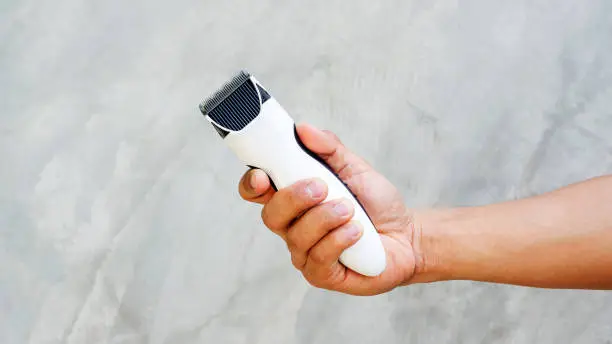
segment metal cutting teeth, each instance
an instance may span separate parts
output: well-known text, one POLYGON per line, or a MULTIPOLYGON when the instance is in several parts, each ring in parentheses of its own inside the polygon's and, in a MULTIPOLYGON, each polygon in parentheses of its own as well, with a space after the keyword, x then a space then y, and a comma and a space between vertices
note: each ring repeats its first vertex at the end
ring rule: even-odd
POLYGON ((260 96, 265 95, 257 90, 263 90, 258 84, 257 86, 249 74, 243 70, 236 75, 222 86, 222 87, 206 100, 200 104, 200 109, 205 116, 218 128, 226 132, 231 131, 239 131, 244 128, 259 115, 262 103, 260 96))
POLYGON ((245 82, 250 79, 250 74, 244 70, 241 70, 231 79, 227 82, 219 89, 214 93, 203 101, 201 102, 200 107, 201 112, 205 115, 207 115, 237 89, 245 82))

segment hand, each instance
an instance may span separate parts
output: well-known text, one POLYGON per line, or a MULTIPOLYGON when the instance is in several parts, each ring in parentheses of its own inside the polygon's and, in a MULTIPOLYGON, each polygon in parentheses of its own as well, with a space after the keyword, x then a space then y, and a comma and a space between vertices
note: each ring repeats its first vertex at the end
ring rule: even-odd
POLYGON ((341 253, 360 239, 362 229, 358 223, 350 222, 354 210, 350 202, 343 200, 331 200, 325 203, 321 203, 327 196, 327 187, 321 179, 304 180, 276 192, 272 189, 268 176, 261 170, 254 169, 245 173, 239 185, 240 195, 247 201, 263 204, 262 219, 267 227, 286 241, 291 254, 292 263, 313 286, 355 295, 373 295, 389 291, 400 285, 408 283, 418 269, 419 260, 414 257, 413 240, 416 232, 411 220, 411 215, 396 188, 384 177, 369 166, 365 161, 348 150, 333 133, 319 130, 309 125, 299 125, 297 129, 299 137, 309 149, 320 156, 350 188, 360 201, 371 218, 381 237, 387 255, 387 266, 385 271, 377 277, 366 277, 344 267, 338 260, 341 253))

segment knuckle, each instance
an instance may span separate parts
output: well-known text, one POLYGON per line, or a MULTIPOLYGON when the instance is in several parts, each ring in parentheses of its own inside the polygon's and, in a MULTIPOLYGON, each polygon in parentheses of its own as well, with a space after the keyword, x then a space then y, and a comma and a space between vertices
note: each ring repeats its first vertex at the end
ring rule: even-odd
POLYGON ((324 288, 327 286, 326 285, 325 281, 321 279, 316 277, 314 274, 306 272, 306 273, 302 274, 304 275, 304 277, 309 284, 316 288, 324 288))
POLYGON ((291 255, 291 261, 293 266, 298 270, 303 270, 304 266, 304 259, 300 255, 293 253, 291 255))
POLYGON ((287 243, 290 250, 291 251, 300 251, 301 247, 301 242, 299 234, 295 227, 288 230, 287 237, 287 243))
POLYGON ((318 270, 313 272, 307 271, 303 272, 303 274, 308 283, 317 288, 331 290, 335 290, 336 288, 332 279, 328 278, 331 274, 329 270, 326 269, 323 271, 318 270))
POLYGON ((299 270, 300 270, 298 262, 298 260, 295 254, 291 254, 291 262, 294 267, 299 270))
POLYGON ((327 261, 327 253, 325 250, 321 249, 314 249, 310 252, 309 256, 312 262, 317 265, 322 264, 327 261))
POLYGON ((290 229, 287 233, 286 240, 289 251, 293 253, 294 252, 299 251, 298 246, 298 242, 292 230, 290 229))

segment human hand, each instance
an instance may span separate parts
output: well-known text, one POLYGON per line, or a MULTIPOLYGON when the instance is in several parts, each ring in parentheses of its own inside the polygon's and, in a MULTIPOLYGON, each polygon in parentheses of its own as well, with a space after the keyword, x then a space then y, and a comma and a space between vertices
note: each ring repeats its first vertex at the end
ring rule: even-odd
POLYGON ((413 244, 416 231, 411 221, 412 217, 397 189, 383 176, 377 172, 362 159, 347 149, 333 133, 319 130, 312 126, 305 124, 297 127, 298 134, 305 146, 323 159, 359 199, 380 234, 387 258, 387 268, 380 276, 366 277, 344 267, 338 260, 341 253, 359 240, 362 230, 358 223, 351 222, 354 210, 350 202, 332 200, 322 203, 327 196, 327 187, 321 179, 303 180, 276 192, 272 188, 268 176, 261 170, 253 169, 244 174, 239 185, 240 196, 247 201, 263 204, 262 217, 264 224, 287 242, 293 264, 313 286, 355 295, 373 295, 389 291, 400 285, 408 283, 418 269, 419 262, 413 244))

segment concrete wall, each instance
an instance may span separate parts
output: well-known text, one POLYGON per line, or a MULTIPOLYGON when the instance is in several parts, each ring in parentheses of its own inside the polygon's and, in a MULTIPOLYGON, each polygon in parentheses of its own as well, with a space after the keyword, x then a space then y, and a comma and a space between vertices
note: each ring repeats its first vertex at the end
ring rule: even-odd
POLYGON ((463 282, 408 287, 374 298, 353 298, 310 288, 292 267, 284 244, 260 224, 258 207, 240 202, 235 185, 244 170, 197 111, 198 102, 241 67, 253 72, 297 119, 333 130, 400 187, 409 205, 476 205, 531 195, 612 170, 612 2, 603 0, 476 1, 427 0, 393 1, 57 1, 2 1, 0 7, 0 343, 612 343, 612 294, 604 292, 551 291, 463 282))

